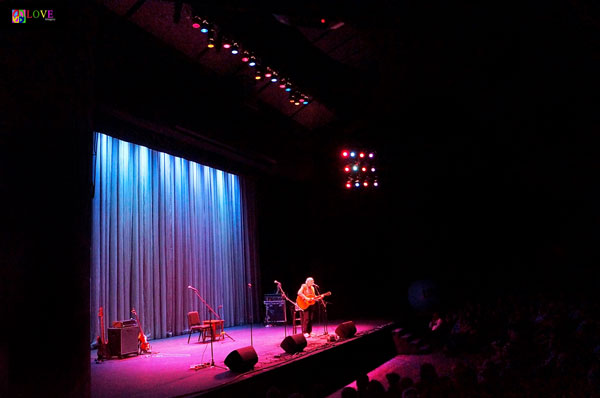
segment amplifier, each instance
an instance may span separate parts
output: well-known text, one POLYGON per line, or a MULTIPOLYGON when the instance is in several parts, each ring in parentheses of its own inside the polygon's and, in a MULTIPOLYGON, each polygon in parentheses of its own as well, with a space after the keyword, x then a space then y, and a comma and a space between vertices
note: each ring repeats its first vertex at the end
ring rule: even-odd
POLYGON ((109 351, 111 356, 117 356, 121 358, 126 355, 138 353, 138 337, 139 331, 137 327, 125 327, 121 328, 108 328, 108 341, 109 351))
POLYGON ((286 322, 286 301, 265 301, 264 303, 266 308, 265 315, 265 324, 282 323, 286 322))
POLYGON ((130 320, 113 321, 112 326, 114 328, 134 327, 137 327, 137 323, 135 319, 128 319, 130 320))
POLYGON ((265 294, 264 296, 264 300, 265 302, 274 301, 284 301, 283 297, 279 294, 265 294))

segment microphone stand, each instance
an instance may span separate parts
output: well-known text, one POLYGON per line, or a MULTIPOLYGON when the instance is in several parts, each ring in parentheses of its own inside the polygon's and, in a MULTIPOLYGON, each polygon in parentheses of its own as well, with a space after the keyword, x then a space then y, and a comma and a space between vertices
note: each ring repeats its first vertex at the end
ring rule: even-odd
POLYGON ((251 344, 250 344, 253 348, 253 316, 252 297, 252 293, 251 288, 252 290, 252 284, 250 283, 247 284, 250 294, 250 301, 249 299, 250 305, 250 317, 249 315, 250 321, 250 336, 251 344))
MULTIPOLYGON (((328 334, 328 330, 327 325, 328 321, 327 312, 327 306, 326 302, 324 298, 323 298, 319 300, 321 302, 323 310, 321 319, 324 320, 324 330, 323 335, 327 336, 328 334)), ((320 295, 319 287, 316 284, 315 286, 317 290, 317 296, 320 295)))
MULTIPOLYGON (((285 300, 289 302, 295 307, 296 303, 289 299, 283 290, 281 286, 281 283, 277 283, 278 289, 285 300)), ((287 319, 284 323, 284 337, 287 337, 287 319)), ((284 311, 284 317, 286 313, 287 315, 287 307, 284 311)), ((294 317, 292 312, 291 316, 292 322, 294 317)), ((292 309, 289 311, 293 311, 292 309)))
POLYGON ((209 323, 211 331, 210 345, 211 347, 211 361, 210 366, 211 368, 218 367, 223 369, 227 369, 225 367, 217 366, 215 365, 214 358, 213 342, 215 335, 215 327, 212 321, 212 313, 219 317, 211 307, 202 297, 199 293, 197 289, 189 286, 200 299, 206 306, 209 310, 209 323))

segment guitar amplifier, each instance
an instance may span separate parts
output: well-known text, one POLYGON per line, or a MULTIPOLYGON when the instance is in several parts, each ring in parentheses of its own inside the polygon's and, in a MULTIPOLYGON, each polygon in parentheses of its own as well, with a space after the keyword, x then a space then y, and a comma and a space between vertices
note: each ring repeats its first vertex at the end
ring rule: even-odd
POLYGON ((108 347, 111 356, 115 356, 122 357, 131 354, 138 354, 138 342, 139 328, 135 326, 134 327, 108 328, 108 347))
POLYGON ((135 319, 127 319, 129 320, 113 321, 112 326, 114 328, 134 327, 137 327, 137 323, 135 319))
POLYGON ((264 302, 276 301, 277 302, 284 301, 283 297, 279 294, 265 294, 264 297, 264 302))
POLYGON ((283 323, 287 321, 286 314, 286 309, 285 300, 279 301, 264 301, 266 309, 265 314, 265 324, 279 323, 283 323))

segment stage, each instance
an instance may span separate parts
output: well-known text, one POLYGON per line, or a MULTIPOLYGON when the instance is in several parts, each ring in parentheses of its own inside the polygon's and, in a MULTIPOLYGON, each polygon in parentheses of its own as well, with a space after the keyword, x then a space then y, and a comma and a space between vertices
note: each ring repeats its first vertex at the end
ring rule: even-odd
POLYGON ((360 372, 368 372, 396 355, 391 334, 395 326, 393 322, 384 320, 353 320, 357 331, 353 337, 332 341, 328 338, 343 321, 330 321, 327 326, 317 324, 313 330, 318 336, 307 338, 307 347, 302 352, 288 354, 279 346, 286 336, 293 335, 291 326, 275 326, 269 327, 259 324, 225 328, 225 337, 212 343, 198 341, 199 333, 194 333, 188 345, 188 335, 150 341, 151 353, 130 356, 97 362, 97 350, 90 351, 92 398, 117 397, 152 397, 157 398, 207 396, 264 396, 267 388, 273 385, 286 393, 320 387, 324 393, 332 393, 341 387, 353 381, 360 372), (231 352, 251 345, 259 358, 253 370, 245 372, 232 372, 225 366, 224 361, 231 352))

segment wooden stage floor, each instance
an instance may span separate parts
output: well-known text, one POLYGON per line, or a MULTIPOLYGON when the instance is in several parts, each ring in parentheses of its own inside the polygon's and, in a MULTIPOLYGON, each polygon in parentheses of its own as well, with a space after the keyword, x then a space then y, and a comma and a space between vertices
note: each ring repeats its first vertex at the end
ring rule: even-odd
POLYGON ((150 341, 152 349, 151 353, 107 360, 97 363, 97 351, 92 349, 90 357, 92 398, 146 397, 157 398, 186 397, 209 395, 215 391, 225 391, 228 386, 298 361, 330 351, 336 347, 362 338, 384 328, 392 328, 392 322, 384 320, 353 320, 357 330, 356 337, 329 342, 325 330, 330 336, 342 321, 330 321, 326 329, 323 325, 316 325, 313 331, 318 335, 307 339, 307 347, 300 353, 288 354, 280 346, 283 339, 292 334, 291 326, 277 326, 269 327, 259 324, 225 328, 228 337, 212 343, 198 341, 198 333, 193 334, 188 345, 188 335, 150 341), (225 359, 232 351, 252 345, 258 356, 258 361, 253 370, 243 373, 231 372, 224 364, 225 359), (214 367, 201 367, 195 366, 213 362, 214 358, 214 367))

